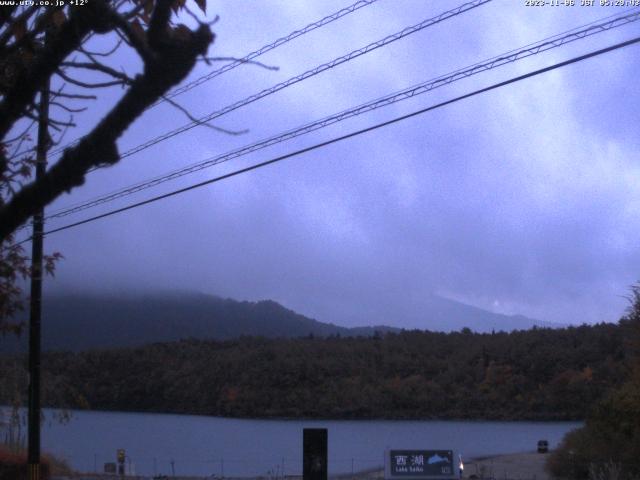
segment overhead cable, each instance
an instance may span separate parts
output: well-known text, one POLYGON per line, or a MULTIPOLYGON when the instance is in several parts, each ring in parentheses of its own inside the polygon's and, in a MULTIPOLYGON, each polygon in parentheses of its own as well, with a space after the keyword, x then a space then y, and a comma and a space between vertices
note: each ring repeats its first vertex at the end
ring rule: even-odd
MULTIPOLYGON (((341 141, 361 135, 440 108, 477 95, 487 92, 585 60, 635 44, 640 42, 640 36, 636 38, 595 51, 500 82, 425 108, 369 127, 282 155, 272 159, 237 170, 229 173, 142 201, 54 229, 47 231, 45 235, 51 234, 69 229, 149 204, 196 189, 270 165, 322 148, 341 141)), ((16 244, 20 244, 30 240, 28 238, 16 244)))
MULTIPOLYGON (((263 46, 257 50, 245 55, 245 56, 208 73, 170 92, 153 104, 150 108, 164 102, 168 98, 172 98, 192 89, 212 79, 241 65, 249 63, 256 58, 278 47, 314 30, 331 23, 338 19, 376 2, 378 0, 360 0, 321 19, 311 23, 300 29, 294 31, 289 34, 263 46)), ((62 147, 55 149, 49 153, 54 156, 70 146, 77 144, 82 139, 79 138, 62 147)))
MULTIPOLYGON (((245 64, 258 57, 294 39, 307 33, 330 23, 342 17, 358 10, 373 3, 378 0, 361 0, 336 12, 308 25, 301 29, 297 30, 266 45, 257 50, 250 53, 241 58, 223 66, 220 68, 198 78, 174 90, 165 96, 168 98, 172 98, 194 88, 199 85, 239 66, 245 64)), ((164 101, 164 99, 157 101, 157 103, 164 101)))
POLYGON ((357 106, 279 134, 219 155, 213 156, 199 162, 149 180, 135 184, 106 195, 55 212, 47 216, 47 220, 64 217, 141 191, 178 178, 248 154, 276 144, 320 129, 345 120, 428 92, 435 89, 482 72, 517 61, 626 24, 640 20, 640 9, 634 13, 616 17, 606 22, 598 23, 562 36, 557 35, 469 66, 363 104, 357 106))
POLYGON ((120 158, 126 158, 170 138, 187 131, 197 126, 210 121, 293 85, 315 76, 321 73, 410 35, 488 3, 493 0, 473 0, 414 25, 346 54, 273 86, 204 116, 196 120, 154 138, 130 149, 121 154, 120 158))

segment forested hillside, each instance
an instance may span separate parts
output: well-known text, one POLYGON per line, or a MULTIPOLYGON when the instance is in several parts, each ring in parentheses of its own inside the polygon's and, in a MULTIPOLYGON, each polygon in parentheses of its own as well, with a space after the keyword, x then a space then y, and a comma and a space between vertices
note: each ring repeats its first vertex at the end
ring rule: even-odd
MULTIPOLYGON (((69 353, 51 353, 44 356, 45 400, 49 405, 98 409, 261 417, 408 418, 563 419, 582 419, 594 403, 609 389, 621 385, 628 375, 630 353, 625 344, 625 328, 619 325, 602 324, 562 329, 536 329, 509 333, 475 334, 468 330, 450 334, 414 331, 379 335, 372 338, 308 338, 271 340, 247 337, 232 341, 186 341, 154 344, 139 348, 69 353)), ((0 377, 20 382, 25 390, 24 359, 4 356, 0 361, 0 377)), ((3 402, 11 401, 6 395, 14 389, 7 380, 2 388, 3 402)))

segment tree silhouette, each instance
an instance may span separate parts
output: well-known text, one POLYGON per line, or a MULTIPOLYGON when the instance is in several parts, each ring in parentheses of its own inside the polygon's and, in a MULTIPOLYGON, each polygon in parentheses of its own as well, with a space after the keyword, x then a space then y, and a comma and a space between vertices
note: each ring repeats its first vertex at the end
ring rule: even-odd
MULTIPOLYGON (((21 305, 20 278, 30 274, 24 249, 14 243, 14 232, 39 210, 61 195, 83 184, 87 173, 96 167, 114 165, 120 158, 116 142, 146 109, 162 98, 167 91, 182 81, 193 68, 199 56, 205 57, 214 37, 209 25, 199 21, 195 31, 174 21, 181 10, 197 20, 183 0, 79 0, 65 5, 44 7, 15 5, 0 7, 0 331, 16 330, 16 326, 7 326, 6 321, 21 305), (32 179, 33 149, 20 152, 21 146, 30 141, 29 130, 39 116, 38 93, 51 80, 51 109, 70 114, 83 110, 73 107, 74 102, 94 99, 103 89, 118 86, 124 89, 123 95, 80 141, 69 146, 40 179, 32 179), (109 65, 109 57, 122 46, 136 53, 142 64, 141 71, 132 76, 109 65), (106 35, 114 48, 105 52, 93 52, 84 47, 90 38, 106 35), (107 81, 87 81, 82 78, 82 72, 105 76, 107 81)), ((72 117, 67 120, 56 118, 55 111, 48 119, 48 129, 53 133, 47 147, 57 144, 53 137, 74 125, 72 117)), ((206 0, 195 0, 202 12, 206 7, 206 0)), ((45 267, 52 268, 55 258, 49 257, 45 267)))

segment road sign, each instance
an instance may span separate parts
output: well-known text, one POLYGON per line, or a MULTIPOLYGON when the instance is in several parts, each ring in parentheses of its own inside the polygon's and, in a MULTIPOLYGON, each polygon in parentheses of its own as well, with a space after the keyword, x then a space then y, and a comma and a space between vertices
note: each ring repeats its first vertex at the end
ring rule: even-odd
POLYGON ((455 478, 459 475, 454 467, 454 454, 452 450, 410 450, 388 450, 385 459, 385 478, 391 480, 409 478, 412 480, 423 479, 450 479, 455 478))

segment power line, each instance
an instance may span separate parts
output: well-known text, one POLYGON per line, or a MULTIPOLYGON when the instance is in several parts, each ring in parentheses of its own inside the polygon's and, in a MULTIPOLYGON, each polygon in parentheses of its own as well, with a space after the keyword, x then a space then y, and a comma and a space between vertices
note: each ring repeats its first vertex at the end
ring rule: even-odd
POLYGON ((346 54, 273 86, 204 116, 179 128, 172 130, 128 150, 120 155, 121 159, 133 155, 154 145, 228 113, 319 74, 405 37, 412 34, 488 3, 493 0, 474 0, 421 22, 415 25, 405 28, 401 31, 346 54))
MULTIPOLYGON (((124 152, 120 154, 120 159, 133 155, 154 145, 228 113, 311 77, 361 56, 412 34, 490 2, 491 0, 473 0, 414 25, 386 37, 314 68, 244 99, 198 119, 183 126, 168 132, 124 152)), ((104 167, 94 167, 88 171, 92 172, 104 167)))
MULTIPOLYGON (((200 162, 150 180, 133 185, 83 203, 79 203, 49 215, 46 219, 60 218, 146 189, 177 178, 244 155, 332 124, 393 103, 422 94, 439 87, 484 71, 534 55, 598 33, 622 26, 640 19, 640 11, 627 10, 625 15, 611 15, 603 18, 513 50, 434 79, 352 108, 298 128, 235 150, 222 155, 211 157, 200 162)), ((27 224, 20 228, 26 228, 27 224)))
MULTIPOLYGON (((396 118, 329 140, 247 167, 161 195, 73 223, 47 231, 43 235, 48 235, 88 223, 174 196, 245 173, 333 144, 366 133, 370 132, 457 102, 484 93, 551 71, 640 42, 640 36, 636 38, 623 42, 540 69, 494 84, 454 98, 396 118)), ((14 245, 23 243, 31 239, 28 238, 14 245)))
MULTIPOLYGON (((199 85, 233 69, 241 65, 249 63, 254 59, 280 46, 316 29, 331 23, 340 18, 374 3, 379 0, 359 0, 353 4, 311 23, 300 29, 294 31, 289 34, 263 46, 257 50, 251 52, 243 57, 225 65, 182 86, 170 92, 161 99, 149 107, 149 109, 163 102, 168 98, 172 98, 194 88, 199 85)), ((80 137, 64 146, 53 150, 50 154, 55 155, 67 148, 78 143, 84 137, 80 137)))
MULTIPOLYGON (((186 84, 170 92, 166 97, 172 98, 220 75, 252 60, 298 37, 323 26, 373 3, 378 0, 361 0, 332 14, 327 16, 320 20, 312 23, 301 29, 295 31, 284 37, 278 39, 271 43, 266 45, 255 51, 248 54, 244 57, 226 65, 186 84)), ((156 103, 160 103, 165 100, 160 100, 156 103)))
POLYGON ((556 35, 508 52, 416 85, 307 124, 297 128, 217 156, 210 157, 202 161, 147 181, 141 182, 90 201, 78 204, 48 215, 47 220, 64 217, 141 191, 195 172, 248 154, 276 144, 385 106, 426 93, 434 89, 491 69, 520 60, 617 27, 640 20, 640 10, 630 14, 619 16, 605 22, 594 24, 585 28, 577 27, 564 36, 556 35))

